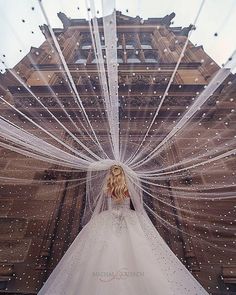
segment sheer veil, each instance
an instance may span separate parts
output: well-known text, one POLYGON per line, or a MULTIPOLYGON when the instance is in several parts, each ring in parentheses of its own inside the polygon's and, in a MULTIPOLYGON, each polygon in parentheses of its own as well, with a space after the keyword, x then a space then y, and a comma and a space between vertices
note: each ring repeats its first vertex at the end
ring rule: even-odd
MULTIPOLYGON (((195 244, 198 249, 212 249, 210 254, 230 264, 231 254, 235 255, 235 242, 233 238, 235 217, 235 157, 236 153, 235 116, 235 87, 236 49, 222 49, 223 66, 219 66, 204 52, 203 48, 192 43, 198 30, 209 33, 201 22, 201 17, 205 12, 205 1, 200 1, 196 10, 191 10, 191 25, 185 29, 173 25, 173 13, 161 18, 144 20, 140 17, 127 17, 117 10, 117 4, 112 0, 102 0, 100 6, 92 0, 86 0, 86 20, 69 19, 62 13, 58 15, 63 22, 63 29, 53 29, 46 1, 38 0, 37 8, 39 13, 35 17, 35 24, 46 24, 40 28, 46 39, 39 48, 32 48, 19 64, 12 68, 7 54, 0 57, 4 73, 0 75, 0 100, 1 104, 0 125, 0 146, 6 154, 17 154, 21 161, 21 166, 12 170, 10 177, 4 169, 0 175, 0 180, 7 184, 26 183, 31 181, 22 175, 27 162, 33 159, 41 164, 34 169, 51 169, 55 171, 87 174, 84 178, 68 179, 76 186, 86 183, 85 205, 81 224, 85 229, 87 224, 108 208, 107 197, 104 188, 110 167, 116 163, 124 169, 130 196, 141 226, 157 255, 158 263, 166 274, 173 264, 179 270, 170 278, 177 293, 178 287, 174 285, 177 280, 189 288, 189 294, 194 294, 194 279, 174 255, 162 238, 167 231, 171 236, 170 243, 172 250, 178 251, 177 241, 182 241, 183 251, 195 244), (127 32, 126 23, 129 19, 134 32, 127 32), (220 208, 223 203, 220 215, 212 207, 220 208), (224 238, 228 239, 225 245, 224 238)), ((34 179, 31 184, 45 182, 41 179, 34 179)), ((86 233, 82 230, 82 244, 86 239, 86 233)), ((77 245, 72 244, 69 254, 77 245)), ((221 43, 228 42, 226 36, 221 43)))
POLYGON ((99 161, 94 163, 90 165, 87 172, 86 183, 86 199, 84 212, 82 222, 83 226, 87 223, 90 218, 95 216, 103 211, 108 209, 107 206, 107 193, 104 188, 106 187, 107 176, 110 172, 110 168, 114 165, 120 165, 124 171, 127 183, 128 189, 134 207, 137 212, 144 212, 142 193, 141 183, 139 178, 137 174, 131 169, 123 163, 112 160, 107 159, 99 162, 99 161))

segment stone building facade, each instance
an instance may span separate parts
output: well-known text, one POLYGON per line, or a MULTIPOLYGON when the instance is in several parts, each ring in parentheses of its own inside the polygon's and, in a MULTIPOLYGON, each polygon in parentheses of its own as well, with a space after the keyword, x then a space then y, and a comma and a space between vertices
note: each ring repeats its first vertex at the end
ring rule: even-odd
MULTIPOLYGON (((75 179, 82 180, 85 175, 81 173, 26 157, 2 147, 0 151, 1 177, 16 179, 11 183, 3 179, 0 188, 0 294, 35 294, 79 232, 85 192, 85 184, 75 185, 75 179), (18 178, 25 180, 17 183, 18 178)), ((117 12, 117 40, 120 111, 120 115, 123 120, 130 114, 135 114, 142 106, 151 111, 157 107, 177 62, 188 33, 192 26, 185 28, 171 26, 175 13, 159 18, 143 20, 139 17, 133 18, 117 12)), ((69 110, 71 116, 80 114, 73 102, 54 47, 47 26, 43 25, 40 29, 45 36, 45 42, 38 48, 31 48, 29 54, 14 67, 30 88, 43 102, 65 125, 69 124, 57 104, 56 98, 69 110)), ((187 266, 209 292, 214 295, 227 294, 236 294, 236 265, 232 261, 232 256, 227 251, 219 253, 212 248, 194 241, 185 234, 169 232, 157 221, 152 220, 170 247, 187 266)), ((100 98, 98 74, 87 21, 83 19, 71 19, 62 13, 58 13, 64 28, 54 30, 78 91, 87 110, 96 117, 96 104, 99 104, 100 98)), ((165 102, 158 117, 159 123, 166 117, 167 108, 173 109, 170 120, 175 120, 195 95, 201 92, 220 67, 206 54, 202 46, 195 46, 189 41, 186 52, 180 64, 165 102)), ((224 117, 233 106, 232 98, 235 97, 236 89, 235 77, 231 75, 209 100, 207 104, 199 114, 199 118, 205 113, 203 122, 184 136, 177 139, 174 144, 165 154, 166 162, 172 163, 173 159, 180 160, 189 152, 189 142, 198 138, 204 142, 213 135, 209 129, 219 117, 224 117)), ((222 178, 222 172, 229 182, 234 179, 235 163, 231 157, 220 161, 220 169, 214 169, 214 176, 210 178, 204 169, 195 176, 188 173, 183 180, 169 180, 164 182, 170 189, 165 201, 180 207, 187 207, 186 200, 177 199, 170 187, 179 186, 192 187, 196 184, 215 184, 222 178)), ((31 96, 10 73, 0 74, 0 94, 19 110, 29 110, 28 114, 37 113, 47 120, 51 120, 48 116, 31 96)), ((219 201, 213 205, 208 201, 195 200, 191 204, 191 209, 205 212, 204 223, 209 225, 213 223, 223 227, 231 228, 234 224, 227 224, 225 219, 220 220, 219 215, 232 210, 232 200, 219 201), (218 218, 207 218, 212 214, 218 218)), ((181 223, 181 212, 154 200, 152 205, 160 216, 167 219, 181 230, 194 235, 196 228, 189 223, 181 223)), ((218 125, 216 132, 224 131, 226 138, 232 137, 235 127, 235 119, 230 118, 230 123, 228 127, 223 120, 218 125)), ((232 234, 226 233, 220 240, 221 245, 230 244, 234 239, 232 234)), ((131 125, 131 133, 135 135, 137 128, 145 118, 139 115, 136 124, 131 125)), ((29 126, 20 115, 16 115, 15 122, 30 130, 29 126)), ((99 137, 105 137, 105 126, 98 120, 99 137)), ((216 233, 208 228, 208 236, 213 244, 216 237, 216 233)), ((1 104, 1 111, 5 116, 9 111, 5 104, 1 104)), ((60 134, 65 142, 70 140, 68 134, 60 134)), ((54 130, 53 123, 48 128, 54 130)), ((101 36, 102 47, 104 40, 101 36)))

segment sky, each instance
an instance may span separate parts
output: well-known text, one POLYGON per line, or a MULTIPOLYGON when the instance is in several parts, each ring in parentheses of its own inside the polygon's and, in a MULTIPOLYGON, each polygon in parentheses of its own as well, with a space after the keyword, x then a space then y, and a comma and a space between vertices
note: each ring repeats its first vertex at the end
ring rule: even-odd
MULTIPOLYGON (((24 57, 29 51, 31 46, 38 47, 44 41, 44 37, 39 29, 39 25, 46 23, 41 11, 37 0, 0 0, 0 58, 5 61, 6 67, 12 67, 24 57)), ((220 65, 226 62, 236 48, 236 36, 235 32, 236 24, 236 0, 205 0, 203 8, 196 24, 196 29, 192 34, 190 40, 197 45, 202 45, 207 53, 220 65)), ((151 17, 162 17, 173 12, 176 13, 173 26, 188 26, 193 23, 202 2, 201 0, 116 0, 116 9, 127 15, 134 16, 138 15, 144 19, 151 17)), ((44 6, 51 23, 52 27, 62 27, 62 23, 57 16, 58 11, 64 12, 68 17, 75 18, 86 18, 87 14, 85 6, 85 1, 65 0, 42 0, 44 6)), ((100 1, 95 1, 98 12, 98 16, 102 16, 102 11, 100 1)), ((0 69, 5 69, 1 62, 0 69)), ((109 3, 114 0, 103 0, 109 3)))

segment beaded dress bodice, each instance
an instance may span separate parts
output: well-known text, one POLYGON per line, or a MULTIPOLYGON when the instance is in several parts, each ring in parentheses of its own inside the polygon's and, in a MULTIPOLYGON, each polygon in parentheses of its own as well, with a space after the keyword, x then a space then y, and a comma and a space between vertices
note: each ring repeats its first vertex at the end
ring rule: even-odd
POLYGON ((109 209, 121 210, 126 209, 130 209, 130 199, 131 198, 127 197, 121 202, 117 202, 114 198, 110 197, 108 201, 109 206, 108 204, 109 209))

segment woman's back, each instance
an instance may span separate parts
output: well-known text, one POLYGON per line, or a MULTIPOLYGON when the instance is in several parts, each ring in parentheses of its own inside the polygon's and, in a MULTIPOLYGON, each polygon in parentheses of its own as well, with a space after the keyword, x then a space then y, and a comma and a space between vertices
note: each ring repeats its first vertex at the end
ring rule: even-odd
POLYGON ((110 199, 110 208, 113 209, 121 210, 124 209, 130 209, 130 199, 129 197, 125 197, 123 200, 119 201, 118 201, 113 197, 108 198, 110 199))

